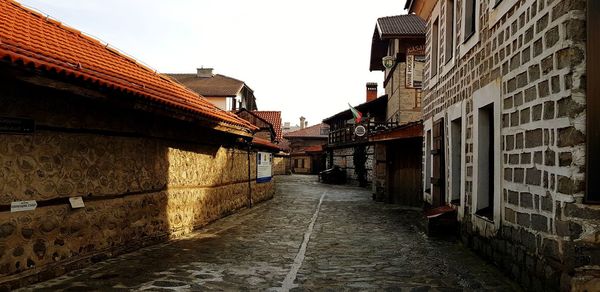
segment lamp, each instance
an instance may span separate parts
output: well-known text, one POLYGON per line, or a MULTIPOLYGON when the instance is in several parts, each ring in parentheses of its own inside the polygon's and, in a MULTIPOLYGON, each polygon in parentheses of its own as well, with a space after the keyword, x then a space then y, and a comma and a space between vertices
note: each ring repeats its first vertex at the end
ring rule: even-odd
POLYGON ((395 56, 386 56, 382 58, 382 62, 383 66, 387 69, 391 69, 394 65, 395 61, 395 56))

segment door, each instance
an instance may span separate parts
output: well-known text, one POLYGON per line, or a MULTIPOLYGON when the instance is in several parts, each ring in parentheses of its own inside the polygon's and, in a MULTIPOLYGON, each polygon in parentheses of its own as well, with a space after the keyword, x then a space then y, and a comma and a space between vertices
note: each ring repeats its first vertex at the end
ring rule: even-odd
POLYGON ((406 139, 398 142, 394 142, 388 145, 387 153, 389 162, 388 166, 389 180, 389 192, 388 201, 391 203, 417 207, 422 207, 422 149, 423 145, 422 138, 416 138, 414 139, 406 139))
POLYGON ((432 185, 432 203, 433 207, 437 207, 445 205, 445 162, 444 131, 444 119, 440 119, 433 124, 432 143, 432 160, 433 164, 431 181, 432 185))

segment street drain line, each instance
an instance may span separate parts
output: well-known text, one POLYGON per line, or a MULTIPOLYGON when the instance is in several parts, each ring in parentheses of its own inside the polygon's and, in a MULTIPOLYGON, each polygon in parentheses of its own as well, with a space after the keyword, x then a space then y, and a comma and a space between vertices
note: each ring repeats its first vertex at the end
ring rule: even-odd
POLYGON ((288 291, 295 287, 294 282, 296 280, 297 274, 304 261, 307 247, 308 243, 313 232, 314 226, 319 214, 322 203, 326 194, 327 193, 323 193, 316 208, 306 232, 305 232, 303 241, 299 250, 295 258, 290 270, 287 275, 282 284, 281 291, 288 291))

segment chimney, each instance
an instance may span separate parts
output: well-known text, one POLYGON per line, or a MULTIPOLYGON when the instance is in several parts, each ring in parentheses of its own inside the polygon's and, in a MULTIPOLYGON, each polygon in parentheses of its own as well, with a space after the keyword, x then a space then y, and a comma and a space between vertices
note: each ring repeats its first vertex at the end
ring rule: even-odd
POLYGON ((305 128, 306 124, 305 122, 306 118, 302 116, 300 118, 300 128, 303 129, 305 128))
POLYGON ((213 68, 205 68, 201 67, 203 68, 197 68, 197 77, 200 78, 208 78, 213 77, 213 68))
POLYGON ((368 82, 366 85, 366 101, 368 102, 376 99, 377 97, 377 83, 373 82, 368 82))

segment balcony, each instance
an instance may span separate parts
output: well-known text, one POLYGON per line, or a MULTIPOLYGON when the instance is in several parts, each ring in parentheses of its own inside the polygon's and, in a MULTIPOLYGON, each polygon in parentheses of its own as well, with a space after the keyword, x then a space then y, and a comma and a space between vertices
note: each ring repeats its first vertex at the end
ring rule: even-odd
MULTIPOLYGON (((376 122, 371 120, 367 120, 357 124, 347 124, 346 127, 341 128, 330 131, 328 139, 328 146, 337 146, 342 145, 355 144, 363 142, 367 142, 370 136, 375 134, 398 126, 398 122, 376 122), (364 135, 357 135, 357 128, 361 126, 365 128, 364 135)), ((361 127, 358 132, 360 133, 361 127)))

